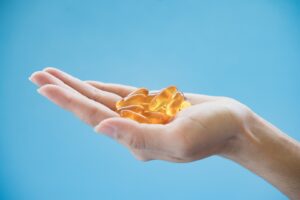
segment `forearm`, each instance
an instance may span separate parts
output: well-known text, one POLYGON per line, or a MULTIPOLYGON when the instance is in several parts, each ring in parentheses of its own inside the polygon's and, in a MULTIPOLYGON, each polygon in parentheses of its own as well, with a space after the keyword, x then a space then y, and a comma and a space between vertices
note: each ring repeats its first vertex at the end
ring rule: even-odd
POLYGON ((255 114, 252 114, 251 116, 243 126, 243 131, 230 141, 231 145, 233 150, 226 153, 225 156, 244 166, 250 170, 268 181, 292 199, 300 199, 300 144, 296 141, 286 135, 274 126, 255 114))

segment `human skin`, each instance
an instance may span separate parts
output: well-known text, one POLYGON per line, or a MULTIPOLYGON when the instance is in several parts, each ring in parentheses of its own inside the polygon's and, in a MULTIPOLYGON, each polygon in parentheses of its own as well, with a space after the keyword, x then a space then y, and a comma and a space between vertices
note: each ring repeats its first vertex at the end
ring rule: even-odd
POLYGON ((136 87, 92 81, 83 81, 55 68, 46 68, 41 71, 34 72, 29 79, 39 87, 38 92, 61 107, 72 112, 83 121, 92 126, 96 132, 102 133, 114 139, 129 149, 136 158, 143 161, 156 160, 163 160, 173 162, 189 162, 199 160, 212 155, 218 155, 232 160, 247 168, 271 183, 291 199, 300 199, 300 143, 289 137, 274 126, 253 112, 250 108, 231 98, 184 93, 187 100, 191 102, 192 106, 182 111, 169 123, 164 125, 158 124, 142 124, 129 119, 121 118, 115 111, 115 103, 137 88, 136 87))

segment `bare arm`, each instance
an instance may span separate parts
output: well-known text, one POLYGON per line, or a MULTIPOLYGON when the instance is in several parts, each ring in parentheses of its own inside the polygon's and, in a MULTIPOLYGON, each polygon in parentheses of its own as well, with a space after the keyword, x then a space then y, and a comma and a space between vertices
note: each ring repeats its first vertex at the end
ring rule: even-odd
POLYGON ((257 115, 253 113, 244 126, 244 132, 238 135, 230 142, 231 149, 230 149, 222 155, 242 165, 268 181, 292 199, 300 199, 300 144, 296 141, 283 133, 274 126, 257 115))

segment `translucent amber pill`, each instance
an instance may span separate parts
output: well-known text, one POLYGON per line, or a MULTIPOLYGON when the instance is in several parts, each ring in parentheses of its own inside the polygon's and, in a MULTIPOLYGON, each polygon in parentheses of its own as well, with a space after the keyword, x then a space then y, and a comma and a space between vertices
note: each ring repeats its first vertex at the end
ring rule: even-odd
POLYGON ((145 108, 141 105, 131 105, 123 107, 122 107, 116 111, 120 112, 119 113, 123 110, 129 110, 137 113, 141 113, 139 114, 143 113, 144 109, 145 108))
POLYGON ((148 89, 144 88, 140 88, 136 90, 127 95, 128 96, 130 96, 138 94, 142 94, 146 96, 147 96, 149 92, 148 89))
POLYGON ((148 119, 150 123, 155 124, 164 124, 168 122, 171 118, 165 114, 160 112, 144 112, 143 115, 144 116, 148 119))
POLYGON ((172 116, 176 115, 179 110, 180 110, 181 106, 181 105, 184 101, 184 99, 183 95, 179 92, 177 92, 173 97, 171 101, 167 104, 166 109, 166 114, 170 116, 172 116))
POLYGON ((116 109, 119 114, 122 117, 131 119, 141 123, 158 124, 165 124, 171 121, 176 115, 179 111, 188 107, 192 105, 189 102, 185 100, 183 93, 179 92, 175 86, 171 86, 166 88, 165 88, 159 92, 150 92, 145 88, 140 88, 132 92, 127 96, 121 100, 116 103, 116 109))
POLYGON ((185 101, 181 104, 180 109, 181 110, 182 110, 186 108, 191 106, 191 103, 187 101, 185 101))
POLYGON ((166 111, 166 106, 164 105, 160 107, 155 111, 158 112, 165 113, 166 111))
POLYGON ((150 103, 153 99, 153 98, 157 96, 157 94, 150 94, 147 96, 146 97, 144 101, 144 103, 150 103))
POLYGON ((150 110, 149 109, 149 103, 142 103, 141 105, 144 109, 146 111, 150 110))
POLYGON ((153 98, 149 105, 149 110, 154 111, 158 110, 161 106, 167 103, 177 91, 177 88, 174 86, 170 86, 161 91, 158 95, 153 98))
POLYGON ((124 118, 129 118, 138 122, 143 123, 150 123, 150 122, 146 117, 141 114, 134 112, 130 110, 123 110, 120 112, 120 116, 124 118))
POLYGON ((125 98, 117 102, 116 105, 117 110, 121 108, 122 107, 128 106, 131 105, 138 105, 142 104, 142 101, 143 103, 146 97, 144 94, 133 94, 135 95, 128 96, 125 98))

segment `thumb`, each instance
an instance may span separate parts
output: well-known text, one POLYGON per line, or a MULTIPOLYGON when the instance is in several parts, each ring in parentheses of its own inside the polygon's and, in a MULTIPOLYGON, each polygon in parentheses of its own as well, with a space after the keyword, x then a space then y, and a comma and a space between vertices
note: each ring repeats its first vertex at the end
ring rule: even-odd
POLYGON ((153 149, 158 150, 163 146, 163 142, 165 141, 164 137, 166 136, 166 131, 168 130, 167 125, 153 124, 145 124, 139 123, 130 119, 123 118, 119 117, 109 118, 104 120, 98 125, 93 129, 97 132, 100 132, 116 140, 126 146, 130 148, 137 149, 153 149))

